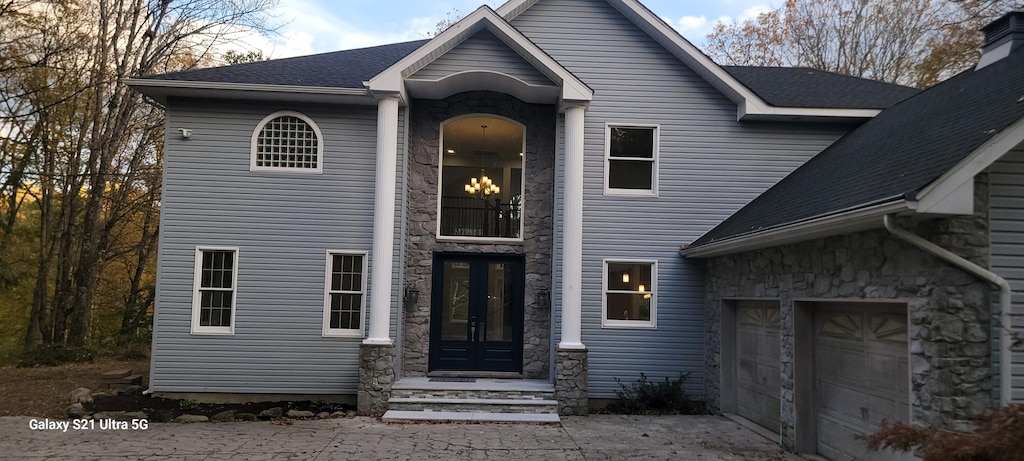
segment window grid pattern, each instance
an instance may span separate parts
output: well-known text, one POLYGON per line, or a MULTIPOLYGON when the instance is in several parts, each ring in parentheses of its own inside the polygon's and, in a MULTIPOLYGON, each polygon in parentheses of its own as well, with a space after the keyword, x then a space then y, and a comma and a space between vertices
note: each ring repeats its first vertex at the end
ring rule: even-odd
POLYGON ((256 143, 256 167, 311 169, 317 169, 319 165, 318 153, 319 149, 319 140, 312 126, 300 118, 293 116, 281 116, 268 121, 261 130, 256 143))
POLYGON ((333 254, 331 258, 330 284, 328 293, 329 299, 329 329, 360 330, 362 326, 363 288, 363 255, 356 255, 333 254))
POLYGON ((201 250, 202 260, 199 291, 200 305, 199 325, 205 327, 231 327, 231 322, 234 293, 233 279, 234 273, 234 252, 223 250, 201 250))

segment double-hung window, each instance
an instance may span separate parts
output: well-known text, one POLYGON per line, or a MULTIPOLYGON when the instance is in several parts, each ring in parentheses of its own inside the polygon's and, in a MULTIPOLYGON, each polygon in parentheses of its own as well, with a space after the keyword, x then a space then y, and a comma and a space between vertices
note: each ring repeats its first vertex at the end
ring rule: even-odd
POLYGON ((608 328, 656 328, 657 286, 657 261, 615 261, 607 260, 604 262, 603 305, 602 326, 608 328))
POLYGON ((192 316, 192 326, 191 330, 193 334, 233 334, 234 328, 237 274, 237 248, 205 248, 199 247, 196 251, 192 316))
POLYGON ((327 272, 323 336, 347 336, 358 337, 362 336, 365 315, 366 267, 366 253, 327 252, 327 272))
POLYGON ((622 126, 608 125, 606 135, 605 191, 610 195, 635 195, 648 196, 657 195, 658 175, 658 151, 659 135, 657 126, 622 126))

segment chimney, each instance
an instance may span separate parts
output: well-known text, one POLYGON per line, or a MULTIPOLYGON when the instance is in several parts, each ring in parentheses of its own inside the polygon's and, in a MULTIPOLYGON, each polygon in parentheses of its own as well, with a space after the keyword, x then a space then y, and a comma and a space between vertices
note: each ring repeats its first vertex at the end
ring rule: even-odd
POLYGON ((1024 11, 1014 11, 1007 14, 980 29, 985 33, 985 40, 981 50, 982 54, 975 70, 979 70, 1008 56, 1013 52, 1024 47, 1024 11))

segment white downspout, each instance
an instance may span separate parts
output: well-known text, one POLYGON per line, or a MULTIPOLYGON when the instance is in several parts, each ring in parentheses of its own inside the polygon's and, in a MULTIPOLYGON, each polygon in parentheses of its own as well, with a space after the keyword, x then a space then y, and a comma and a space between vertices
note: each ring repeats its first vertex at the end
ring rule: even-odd
POLYGON ((1000 291, 999 303, 1000 312, 1000 403, 1003 407, 1011 402, 1011 370, 1012 366, 1011 353, 1012 338, 1010 331, 1012 318, 1011 313, 1011 286, 1006 280, 992 272, 965 259, 921 237, 895 225, 891 214, 886 214, 883 219, 885 228, 893 235, 970 273, 999 287, 1000 291))

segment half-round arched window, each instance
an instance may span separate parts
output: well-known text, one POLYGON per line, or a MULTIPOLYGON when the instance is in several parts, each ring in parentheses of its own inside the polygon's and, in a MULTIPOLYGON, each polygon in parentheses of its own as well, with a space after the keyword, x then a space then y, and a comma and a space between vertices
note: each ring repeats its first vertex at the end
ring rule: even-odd
POLYGON ((262 120, 252 136, 252 147, 251 170, 260 170, 322 172, 322 138, 320 130, 311 119, 297 112, 281 111, 270 115, 262 120))

